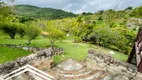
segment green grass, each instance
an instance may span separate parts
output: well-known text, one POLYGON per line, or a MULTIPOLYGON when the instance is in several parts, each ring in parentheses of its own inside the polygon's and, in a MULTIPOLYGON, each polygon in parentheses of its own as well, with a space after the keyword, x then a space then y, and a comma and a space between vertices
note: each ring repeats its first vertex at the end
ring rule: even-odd
POLYGON ((22 50, 22 49, 11 48, 5 47, 0 47, 0 64, 2 64, 8 61, 14 60, 20 57, 26 56, 30 54, 32 52, 22 50))
MULTIPOLYGON (((106 54, 110 51, 112 51, 114 50, 112 50, 105 48, 95 45, 84 43, 80 43, 79 42, 78 47, 72 47, 76 44, 72 43, 72 41, 70 40, 63 40, 63 43, 60 43, 60 41, 56 41, 54 46, 62 48, 64 48, 65 54, 60 56, 54 56, 54 61, 57 63, 61 62, 61 61, 66 59, 68 58, 72 58, 76 60, 83 60, 87 58, 87 54, 89 49, 93 49, 98 52, 106 54)), ((13 40, 8 37, 5 36, 2 40, 1 38, 0 44, 21 44, 26 45, 27 41, 27 39, 26 38, 22 39, 18 37, 15 37, 17 38, 13 40)), ((44 38, 38 38, 34 40, 33 40, 29 46, 44 47, 49 47, 50 45, 50 43, 48 39, 44 38)), ((127 60, 128 56, 129 55, 125 55, 122 53, 114 51, 114 52, 117 54, 111 55, 114 57, 120 60, 125 61, 127 60)), ((14 55, 10 55, 8 56, 12 56, 14 55)), ((5 58, 7 58, 6 56, 5 58)))
POLYGON ((98 52, 106 54, 110 52, 110 51, 114 51, 116 53, 112 55, 114 58, 121 60, 126 62, 129 55, 126 55, 120 52, 109 49, 102 47, 94 45, 93 44, 93 49, 94 49, 98 52))

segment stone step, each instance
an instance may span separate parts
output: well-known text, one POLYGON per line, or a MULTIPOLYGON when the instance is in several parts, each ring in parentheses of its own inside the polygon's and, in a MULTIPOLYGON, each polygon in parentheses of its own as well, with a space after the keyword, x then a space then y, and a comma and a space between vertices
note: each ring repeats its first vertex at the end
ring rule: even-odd
POLYGON ((88 72, 76 75, 69 75, 67 76, 66 74, 61 76, 61 75, 57 78, 60 78, 62 80, 68 79, 67 80, 79 79, 83 79, 94 75, 98 73, 98 71, 91 71, 89 72, 88 72))
POLYGON ((88 70, 87 70, 84 68, 80 70, 73 71, 61 70, 57 68, 53 68, 55 69, 51 71, 54 71, 55 73, 62 74, 71 74, 69 75, 74 74, 76 74, 83 73, 87 71, 90 71, 88 70))

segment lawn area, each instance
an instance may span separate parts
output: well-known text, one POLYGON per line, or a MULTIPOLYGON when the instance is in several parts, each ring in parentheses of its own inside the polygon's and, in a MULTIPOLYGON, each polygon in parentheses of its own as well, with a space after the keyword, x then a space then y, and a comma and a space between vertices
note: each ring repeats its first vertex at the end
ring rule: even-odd
MULTIPOLYGON (((64 48, 65 54, 60 56, 54 56, 54 60, 57 64, 58 63, 63 60, 68 58, 72 58, 76 60, 83 60, 87 58, 87 54, 89 49, 93 49, 97 51, 98 52, 106 54, 107 53, 110 51, 112 51, 114 50, 112 50, 105 48, 95 45, 84 43, 80 43, 79 42, 78 47, 72 47, 76 44, 72 43, 72 41, 68 39, 67 40, 63 40, 62 44, 60 41, 56 41, 54 46, 62 48, 64 48)), ((26 38, 22 39, 18 37, 15 38, 17 39, 13 39, 13 40, 6 37, 3 39, 1 39, 0 44, 21 44, 26 45, 27 40, 26 38)), ((49 40, 45 38, 36 38, 38 39, 33 40, 31 44, 28 46, 44 47, 49 47, 50 45, 49 40)), ((128 56, 129 55, 125 55, 122 53, 114 51, 114 52, 117 54, 111 55, 114 57, 120 60, 125 61, 127 60, 128 56)), ((3 58, 1 59, 7 60, 8 57, 9 59, 9 60, 13 60, 13 55, 7 55, 11 53, 6 53, 4 54, 9 56, 3 58), (11 58, 9 58, 10 56, 11 58)), ((15 51, 16 53, 15 52, 16 56, 18 52, 19 53, 21 52, 15 51)), ((19 54, 19 55, 23 56, 22 55, 24 56, 22 52, 21 54, 19 54)), ((26 51, 25 54, 27 54, 26 51)))
POLYGON ((2 64, 8 61, 15 60, 20 57, 26 56, 30 54, 32 52, 22 50, 22 49, 11 48, 5 47, 0 47, 0 64, 2 64))

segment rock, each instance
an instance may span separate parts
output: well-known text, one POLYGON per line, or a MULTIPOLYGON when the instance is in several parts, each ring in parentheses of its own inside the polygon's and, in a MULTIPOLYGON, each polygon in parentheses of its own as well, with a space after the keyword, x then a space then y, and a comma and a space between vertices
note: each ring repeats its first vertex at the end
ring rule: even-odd
POLYGON ((113 51, 111 51, 107 54, 111 54, 112 55, 116 53, 113 51))
POLYGON ((83 66, 75 60, 71 58, 67 59, 66 61, 64 61, 58 65, 56 66, 63 70, 71 70, 69 71, 74 70, 78 70, 83 68, 83 66))
POLYGON ((110 75, 106 76, 103 80, 113 80, 114 76, 110 75))
POLYGON ((95 52, 95 50, 93 49, 89 49, 88 52, 90 54, 94 54, 95 52))
POLYGON ((125 76, 121 75, 116 75, 118 76, 115 76, 113 80, 129 80, 129 78, 125 76))
POLYGON ((22 47, 22 49, 28 51, 30 49, 27 47, 22 47))
POLYGON ((131 80, 142 80, 142 79, 140 79, 136 77, 135 77, 131 80))
POLYGON ((142 80, 142 73, 138 72, 136 76, 136 78, 140 79, 141 80, 142 80))
POLYGON ((121 74, 121 70, 115 66, 108 66, 107 69, 110 74, 115 75, 121 74))
POLYGON ((27 77, 27 74, 23 73, 23 74, 17 76, 12 79, 13 80, 36 80, 34 78, 28 75, 27 77))
POLYGON ((3 77, 3 75, 0 75, 0 80, 4 80, 3 77))

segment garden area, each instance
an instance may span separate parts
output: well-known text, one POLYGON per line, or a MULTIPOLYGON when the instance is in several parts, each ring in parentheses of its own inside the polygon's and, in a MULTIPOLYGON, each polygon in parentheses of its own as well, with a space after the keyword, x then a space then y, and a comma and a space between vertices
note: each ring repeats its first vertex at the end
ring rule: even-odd
MULTIPOLYGON (((89 49, 93 49, 97 52, 100 52, 102 54, 107 54, 111 51, 113 50, 109 49, 95 45, 88 43, 77 43, 78 45, 78 47, 75 47, 76 43, 72 43, 74 42, 70 39, 67 39, 60 42, 60 40, 57 40, 54 45, 56 47, 63 48, 65 52, 64 55, 58 56, 54 56, 54 59, 55 63, 58 63, 68 58, 72 58, 76 60, 85 60, 87 58, 88 52, 89 49)), ((2 64, 8 61, 14 60, 21 57, 26 56, 30 54, 31 54, 31 52, 22 50, 20 49, 16 49, 5 47, 0 47, 0 60, 1 58, 0 64, 2 64)), ((27 38, 25 37, 22 39, 19 37, 17 35, 15 39, 9 39, 9 37, 7 36, 3 36, 3 38, 1 37, 0 45, 1 44, 14 44, 26 46, 27 40, 27 38)), ((49 39, 48 39, 41 37, 37 37, 37 39, 33 40, 31 44, 29 46, 39 47, 46 48, 50 47, 50 44, 49 39)), ((122 53, 115 51, 114 50, 115 54, 111 55, 115 58, 126 62, 126 61, 128 57, 129 56, 122 53)))

